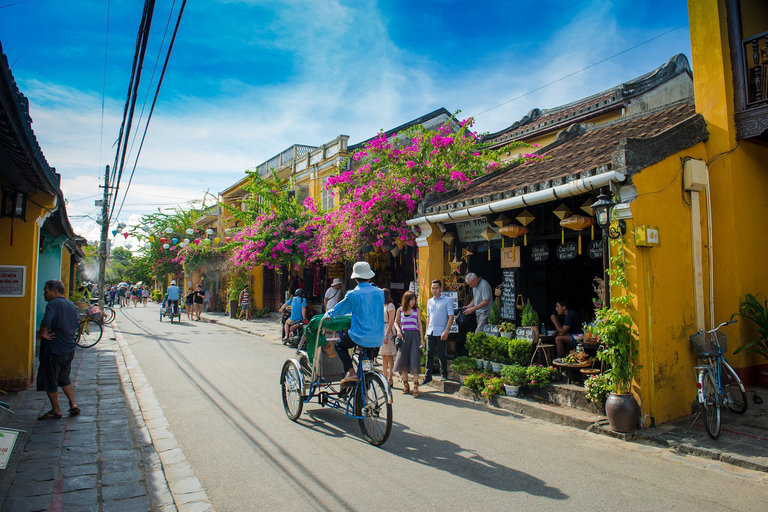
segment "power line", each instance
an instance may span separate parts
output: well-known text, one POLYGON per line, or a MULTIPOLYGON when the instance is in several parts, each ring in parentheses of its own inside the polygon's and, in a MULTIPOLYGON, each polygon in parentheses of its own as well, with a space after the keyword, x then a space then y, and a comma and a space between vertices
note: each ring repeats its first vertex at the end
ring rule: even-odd
POLYGON ((687 24, 676 27, 656 36, 631 47, 601 60, 569 74, 520 95, 471 116, 469 117, 476 117, 514 101, 562 81, 584 71, 637 48, 654 40, 662 37, 674 31, 687 26, 687 24))

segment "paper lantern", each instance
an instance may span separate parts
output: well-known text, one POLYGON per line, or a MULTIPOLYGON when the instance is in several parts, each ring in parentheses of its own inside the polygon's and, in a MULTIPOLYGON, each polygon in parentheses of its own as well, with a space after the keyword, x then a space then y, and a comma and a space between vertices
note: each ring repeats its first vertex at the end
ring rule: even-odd
POLYGON ((160 237, 160 241, 161 243, 165 243, 167 239, 164 237, 160 237))
POLYGON ((553 212, 556 216, 562 220, 569 216, 572 212, 565 203, 561 203, 558 207, 553 210, 553 212))
MULTIPOLYGON (((516 215, 516 219, 524 226, 528 226, 536 217, 533 215, 526 209, 517 216, 516 215)), ((528 246, 527 245, 527 232, 524 236, 524 245, 528 246)))
POLYGON ((125 239, 127 239, 130 234, 128 232, 124 232, 126 233, 123 233, 125 239))
POLYGON ((214 230, 210 228, 209 227, 206 231, 206 234, 211 235, 214 233, 214 230))
POLYGON ((231 240, 231 237, 227 236, 225 239, 225 240, 228 244, 231 240))
POLYGON ((400 252, 400 248, 396 246, 394 246, 390 251, 393 257, 397 257, 400 252))
POLYGON ((516 238, 523 235, 528 233, 528 228, 518 225, 514 224, 510 224, 510 225, 503 227, 499 229, 499 233, 505 236, 511 237, 512 238, 516 238))
POLYGON ((194 230, 190 228, 189 228, 184 232, 188 235, 192 235, 194 234, 194 230))
POLYGON ((129 250, 132 248, 132 244, 129 243, 125 245, 125 248, 129 250))
POLYGON ((593 198, 588 198, 580 207, 581 209, 589 215, 592 216, 594 215, 594 209, 590 206, 595 203, 594 202, 593 198))
POLYGON ((401 239, 397 239, 395 243, 396 243, 397 247, 401 249, 401 251, 402 251, 405 245, 405 242, 401 239))
POLYGON ((116 237, 118 233, 118 231, 117 230, 113 230, 112 233, 114 237, 116 237))
POLYGON ((183 242, 182 241, 179 245, 182 249, 187 246, 187 243, 183 242))
POLYGON ((164 245, 163 243, 163 248, 167 250, 170 247, 169 244, 165 243, 164 245))
POLYGON ((490 247, 491 249, 490 240, 493 239, 497 234, 497 233, 494 229, 489 226, 487 226, 480 234, 482 237, 488 241, 488 259, 490 262, 490 247))
POLYGON ((214 242, 217 244, 219 244, 221 240, 219 239, 221 238, 216 237, 215 239, 214 237, 214 242))
POLYGON ((443 235, 442 240, 450 247, 455 238, 455 235, 451 232, 447 232, 443 235))
POLYGON ((190 239, 188 238, 186 238, 182 241, 186 244, 189 244, 190 243, 190 239))
MULTIPOLYGON (((572 215, 572 216, 562 220, 560 223, 561 227, 576 230, 578 233, 578 254, 582 254, 582 248, 580 232, 587 227, 593 226, 595 222, 594 218, 581 215, 572 215)), ((563 236, 563 243, 564 241, 564 234, 563 236)))
POLYGON ((198 238, 194 240, 194 243, 197 245, 201 244, 200 243, 200 239, 198 238))
POLYGON ((169 227, 168 227, 163 231, 167 234, 169 234, 173 233, 173 228, 169 227))
POLYGON ((493 223, 498 227, 501 228, 506 226, 511 223, 510 219, 503 214, 501 214, 495 219, 493 223))
POLYGON ((203 243, 206 244, 206 245, 211 243, 211 240, 207 238, 202 240, 203 243))
POLYGON ((173 238, 172 241, 175 246, 178 242, 178 238, 173 238))
POLYGON ((154 242, 155 237, 150 235, 148 238, 148 239, 150 243, 154 242))

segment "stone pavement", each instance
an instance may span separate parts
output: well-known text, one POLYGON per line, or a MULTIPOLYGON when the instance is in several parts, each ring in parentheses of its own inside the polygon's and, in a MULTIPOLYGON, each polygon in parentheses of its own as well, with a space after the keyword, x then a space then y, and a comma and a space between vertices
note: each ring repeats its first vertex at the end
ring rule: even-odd
MULTIPOLYGON (((33 389, 1 396, 16 414, 0 409, 0 427, 26 431, 18 440, 7 469, 0 472, 0 512, 49 510, 84 511, 186 511, 211 510, 210 503, 167 428, 167 423, 128 346, 111 328, 105 328, 103 338, 94 348, 77 349, 71 375, 75 389, 75 398, 82 412, 79 416, 70 417, 65 413, 61 420, 38 421, 37 416, 51 409, 47 396, 33 389)), ((66 399, 60 391, 59 396, 63 411, 68 409, 66 399)))

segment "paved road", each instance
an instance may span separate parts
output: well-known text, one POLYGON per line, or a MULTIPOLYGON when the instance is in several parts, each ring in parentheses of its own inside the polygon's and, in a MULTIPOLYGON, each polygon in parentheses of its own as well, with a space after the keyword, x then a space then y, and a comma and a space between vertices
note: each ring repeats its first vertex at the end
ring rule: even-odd
POLYGON ((159 308, 151 305, 147 308, 130 308, 118 313, 117 323, 163 409, 173 433, 216 510, 339 510, 488 509, 553 510, 767 510, 768 476, 716 462, 673 454, 660 448, 624 442, 574 429, 519 417, 506 412, 489 412, 485 407, 427 391, 418 399, 395 392, 393 434, 381 450, 363 442, 357 423, 337 412, 310 405, 296 424, 284 416, 280 397, 279 374, 283 361, 293 353, 279 343, 273 328, 261 337, 239 333, 214 324, 185 321, 176 325, 159 321, 159 308))

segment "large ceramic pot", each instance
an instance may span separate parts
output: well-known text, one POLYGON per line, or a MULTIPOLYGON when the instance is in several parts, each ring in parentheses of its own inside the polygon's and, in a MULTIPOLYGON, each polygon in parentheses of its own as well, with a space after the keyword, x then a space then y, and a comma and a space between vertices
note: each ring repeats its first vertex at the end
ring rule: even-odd
POLYGON ((504 384, 506 395, 515 397, 519 396, 519 394, 520 386, 513 386, 504 384))
POLYGON ((640 414, 640 407, 632 394, 620 394, 610 393, 606 401, 605 408, 606 413, 611 429, 617 432, 626 433, 635 431, 640 414))
POLYGON ((230 318, 237 318, 238 301, 234 300, 230 300, 229 303, 230 318))

